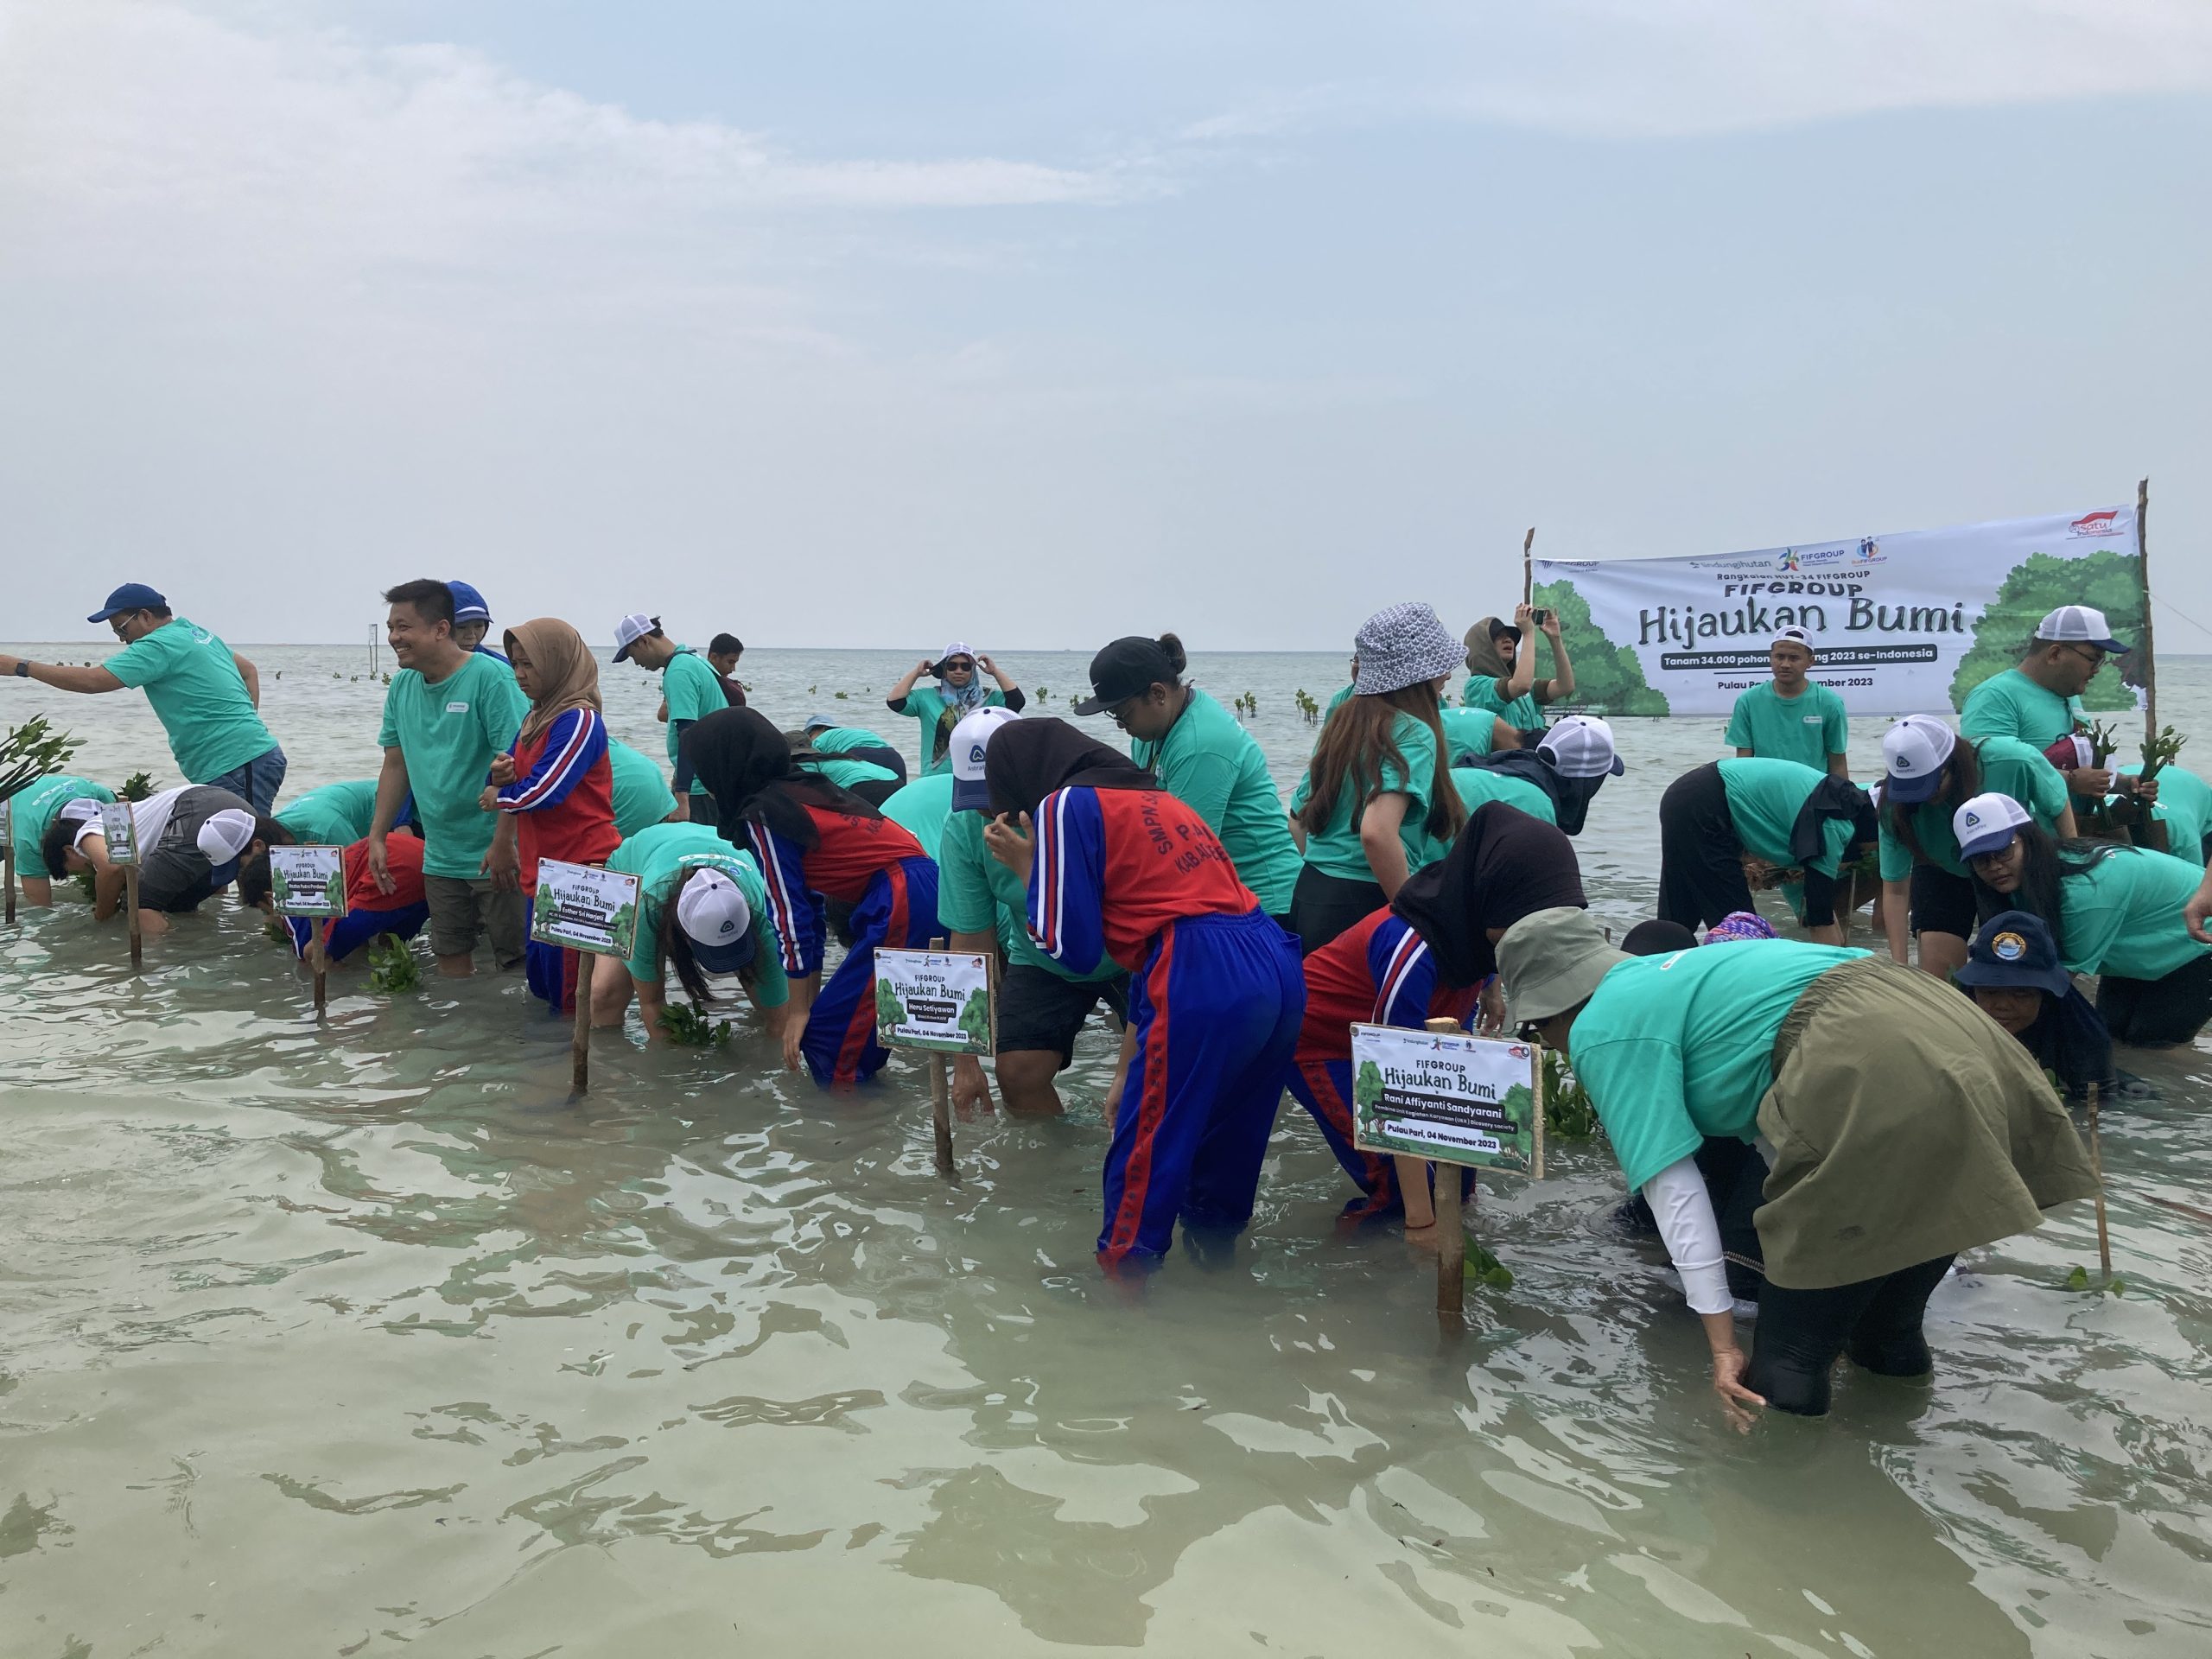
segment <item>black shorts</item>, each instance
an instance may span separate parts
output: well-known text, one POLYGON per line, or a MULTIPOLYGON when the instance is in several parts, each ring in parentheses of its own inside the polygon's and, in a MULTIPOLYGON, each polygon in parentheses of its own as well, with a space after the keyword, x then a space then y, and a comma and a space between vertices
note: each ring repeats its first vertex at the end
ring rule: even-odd
POLYGON ((1912 870, 1910 887, 1910 930, 1915 937, 1925 932, 1941 933, 1971 941, 1976 931, 1976 907, 1973 884, 1968 878, 1954 874, 1936 864, 1917 864, 1912 870))
POLYGON ((1071 1065, 1075 1038, 1102 999, 1119 1020, 1127 1022, 1127 976, 1105 980, 1074 981, 1033 963, 1013 963, 1007 968, 999 988, 997 1046, 999 1052, 1057 1051, 1061 1071, 1071 1065))
POLYGON ((2158 980, 2145 981, 2107 974, 2100 977, 2096 1007, 2114 1040, 2139 1046, 2168 1046, 2190 1043, 2212 1017, 2212 955, 2200 955, 2158 980))

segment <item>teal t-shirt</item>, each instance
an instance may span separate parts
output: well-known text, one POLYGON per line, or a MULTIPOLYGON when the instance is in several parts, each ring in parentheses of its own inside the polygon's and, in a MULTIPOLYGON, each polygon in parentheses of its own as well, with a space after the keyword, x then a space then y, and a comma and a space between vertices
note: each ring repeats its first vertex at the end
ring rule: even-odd
MULTIPOLYGON (((2159 798, 2153 810, 2156 819, 2166 826, 2169 853, 2204 867, 2204 838, 2212 833, 2212 786, 2197 775, 2170 763, 2161 768, 2156 778, 2159 798)), ((2143 765, 2139 761, 2118 768, 2123 772, 2139 776, 2143 765)))
POLYGON ((819 758, 802 763, 802 769, 813 771, 849 791, 863 783, 899 783, 898 774, 873 762, 823 754, 819 758))
POLYGON ((1461 708, 1441 709, 1440 719, 1445 735, 1448 757, 1453 764, 1466 757, 1482 758, 1492 753, 1498 716, 1488 709, 1461 708))
POLYGON ((190 783, 208 784, 277 747, 254 706, 228 646, 220 638, 179 616, 105 659, 104 666, 126 686, 142 688, 167 734, 178 766, 190 783))
MULTIPOLYGON (((1405 763, 1402 767, 1385 762, 1381 768, 1376 793, 1401 793, 1409 797, 1400 832, 1409 874, 1440 855, 1440 844, 1428 835, 1426 826, 1437 755, 1436 736, 1426 722, 1401 710, 1394 719, 1391 734, 1405 763)), ((1303 861, 1323 874, 1351 880, 1372 882, 1376 878, 1361 842, 1358 824, 1366 803, 1356 798, 1355 779, 1348 775, 1340 787, 1338 800, 1324 829, 1308 835, 1303 861)), ((1300 812, 1311 796, 1312 775, 1310 769, 1294 793, 1290 810, 1300 812)))
POLYGON ((2061 698, 2016 669, 2004 671, 1984 681, 1968 695, 1960 716, 1960 733, 1969 737, 2004 736, 2017 739, 2040 751, 2088 723, 2079 697, 2061 698))
MULTIPOLYGON (((1975 746, 1983 791, 2006 794, 2024 807, 2041 827, 2053 831, 2069 799, 2065 777, 2038 751, 2015 739, 1993 737, 1981 740, 1975 746)), ((1955 808, 1932 801, 1915 808, 1911 826, 1924 858, 1953 875, 1967 876, 1952 828, 1955 808)), ((1887 809, 1880 813, 1879 873, 1885 881, 1904 880, 1910 876, 1913 862, 1909 847, 1892 828, 1887 809)))
POLYGON ((347 846, 367 836, 373 819, 377 784, 372 779, 328 784, 306 792, 273 814, 276 821, 287 827, 301 844, 347 846))
POLYGON ((2082 873, 2063 877, 2060 885, 2064 964, 2069 970, 2147 980, 2161 978, 2212 950, 2190 937, 2181 912, 2203 876, 2201 868, 2183 859, 2148 850, 2116 849, 2082 873))
POLYGON ((111 804, 117 798, 109 787, 75 775, 53 774, 41 778, 17 792, 7 803, 16 868, 19 876, 39 880, 51 880, 41 854, 41 841, 62 807, 73 799, 91 798, 111 804))
POLYGON ((808 734, 809 743, 817 753, 841 753, 863 747, 891 747, 890 741, 877 733, 864 728, 839 727, 817 729, 808 734))
MULTIPOLYGON (((950 770, 949 747, 950 730, 971 709, 957 709, 937 686, 917 685, 908 692, 899 712, 917 721, 920 728, 920 775, 928 776, 950 770)), ((1002 691, 994 686, 976 708, 1005 705, 1006 699, 1002 691)))
MULTIPOLYGON (((1791 868, 1799 862, 1789 851, 1794 826, 1808 799, 1828 776, 1825 772, 1793 761, 1752 757, 1725 759, 1718 762, 1733 825, 1744 849, 1778 868, 1791 868)), ((1822 821, 1823 850, 1803 867, 1833 877, 1839 872, 1841 853, 1849 842, 1854 828, 1849 821, 1830 818, 1822 821)))
POLYGON ((1518 732, 1541 728, 1546 724, 1532 690, 1508 702, 1498 694, 1497 677, 1489 676, 1471 676, 1465 682, 1462 690, 1462 708, 1487 713, 1496 718, 1503 718, 1518 732))
POLYGON ((397 672, 386 696, 378 745, 401 750, 425 842, 423 868, 425 874, 474 880, 491 846, 498 816, 478 806, 493 756, 511 749, 529 705, 510 670, 488 656, 472 652, 452 674, 435 685, 413 669, 397 672))
POLYGON ((950 809, 953 779, 950 771, 931 777, 914 779, 887 797, 879 808, 884 816, 914 835, 931 860, 939 859, 938 850, 950 809))
POLYGON ((658 939, 664 909, 685 870, 698 866, 710 867, 730 877, 744 894, 752 912, 755 945, 751 995, 757 1007, 777 1007, 787 1001, 788 988, 779 938, 770 914, 764 880, 753 855, 733 847, 716 829, 682 822, 657 823, 626 838, 606 862, 608 869, 639 877, 639 913, 628 969, 634 979, 649 983, 661 982, 665 972, 658 939))
POLYGON ((1132 739, 1131 753, 1137 764, 1152 769, 1163 787, 1198 813, 1220 840, 1240 878, 1271 916, 1287 916, 1301 861, 1288 829, 1285 810, 1260 746, 1241 723, 1205 691, 1192 686, 1184 710, 1158 745, 1132 739))
POLYGON ((1755 1139, 1758 1103, 1773 1082, 1771 1052, 1783 1020, 1807 986, 1831 969, 1869 952, 1787 941, 1763 941, 1700 947, 1620 963, 1607 972, 1573 1027, 1568 1045, 1572 1070, 1595 1106, 1630 1188, 1637 1189, 1669 1166, 1697 1152, 1705 1136, 1755 1139))
MULTIPOLYGON (((728 706, 720 678, 709 663, 689 645, 680 645, 663 671, 664 694, 668 711, 666 741, 668 758, 672 767, 678 766, 679 722, 691 723, 728 706)), ((695 796, 707 793, 705 786, 695 778, 689 791, 695 796)))
POLYGON ((639 752, 620 741, 610 739, 608 746, 613 808, 618 833, 626 837, 667 819, 675 808, 675 797, 658 766, 639 752))
POLYGON ((1027 926, 1027 888, 1020 878, 990 855, 983 841, 984 814, 967 810, 948 814, 937 857, 939 868, 938 920, 948 932, 995 933, 1007 963, 1035 966, 1076 982, 1087 983, 1113 979, 1123 970, 1109 957, 1102 957, 1096 970, 1086 976, 1071 973, 1037 947, 1027 926))
MULTIPOLYGON (((1451 769, 1450 776, 1470 816, 1482 805, 1492 801, 1502 801, 1546 823, 1556 824, 1556 809, 1552 798, 1542 788, 1527 779, 1477 767, 1456 766, 1451 769)), ((1446 847, 1435 855, 1441 856, 1446 847)))
POLYGON ((1830 755, 1847 752, 1847 720, 1842 698, 1828 688, 1809 680, 1797 697, 1784 700, 1770 681, 1747 689, 1736 699, 1725 741, 1732 747, 1751 750, 1755 757, 1791 760, 1826 772, 1830 755))

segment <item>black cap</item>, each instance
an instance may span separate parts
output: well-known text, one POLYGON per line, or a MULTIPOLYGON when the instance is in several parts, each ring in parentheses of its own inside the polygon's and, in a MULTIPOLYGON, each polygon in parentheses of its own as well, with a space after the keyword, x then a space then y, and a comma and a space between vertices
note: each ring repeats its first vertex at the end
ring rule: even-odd
POLYGON ((1955 978, 1966 986, 2029 986, 2063 998, 2072 988, 2071 980, 2062 963, 2048 924, 2031 912, 2015 910, 1999 913, 1982 925, 1970 944, 1968 962, 1956 970, 1955 978))
POLYGON ((1129 635, 1113 641, 1094 656, 1088 672, 1095 695, 1074 703, 1073 713, 1088 716, 1144 693, 1153 683, 1173 684, 1179 674, 1166 652, 1156 639, 1129 635))

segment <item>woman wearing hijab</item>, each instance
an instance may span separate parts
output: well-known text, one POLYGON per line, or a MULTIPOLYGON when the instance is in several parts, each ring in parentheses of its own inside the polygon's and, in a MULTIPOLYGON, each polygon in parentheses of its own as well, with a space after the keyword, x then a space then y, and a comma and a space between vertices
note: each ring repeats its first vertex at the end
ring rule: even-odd
POLYGON ((1121 1096, 1104 1171, 1104 1222, 1096 1246, 1108 1272, 1149 1269, 1166 1255, 1179 1217, 1194 1235, 1233 1235, 1248 1224, 1286 1068, 1295 1045, 1305 993, 1295 946, 1237 877, 1226 852, 1200 816, 1129 760, 1058 719, 1010 721, 990 736, 984 777, 996 818, 984 833, 991 854, 1020 878, 1027 893, 1027 931, 1039 947, 1070 972, 1088 976, 1110 959, 1131 971, 1128 1001, 1135 1052, 1121 1096))
POLYGON ((1961 740, 1944 718, 1914 714, 1897 720, 1883 736, 1885 768, 1878 845, 1884 927, 1891 957, 1907 962, 1907 927, 1917 943, 1921 969, 1946 982, 1966 959, 1975 922, 1974 891, 1950 829, 1957 807, 1983 791, 2005 794, 2028 805, 2040 826, 2063 839, 2075 835, 2075 820, 2065 777, 2044 754, 2018 739, 1995 736, 1961 740))
POLYGON ((1685 772, 1666 789, 1660 805, 1661 871, 1657 907, 1660 917, 1688 925, 1715 924, 1732 912, 1756 908, 1744 861, 1747 855, 1779 870, 1802 869, 1802 891, 1790 899, 1815 943, 1841 944, 1834 904, 1840 867, 1878 834, 1874 809, 1865 791, 1845 780, 1792 760, 1757 757, 1724 759, 1685 772))
MULTIPOLYGON (((511 751, 494 758, 481 806, 500 814, 492 857, 496 863, 509 846, 518 855, 521 890, 526 904, 534 903, 541 859, 591 866, 602 865, 621 841, 614 817, 607 734, 601 712, 596 659, 570 624, 543 617, 505 631, 505 654, 518 686, 531 702, 511 751)), ((526 976, 531 992, 546 1001, 553 1014, 573 1011, 580 953, 531 940, 525 950, 526 976)))
POLYGON ((2054 938, 2060 959, 2070 972, 2100 975, 2096 1007, 2114 1040, 2145 1047, 2189 1043, 2212 1016, 2212 946, 2192 937, 2183 912, 2202 875, 2194 864, 2166 854, 2101 841, 2054 841, 2018 801, 1986 792, 1959 808, 1953 830, 1972 875, 1979 912, 1986 918, 2011 909, 2025 911, 2043 919, 2054 938))
POLYGON ((916 838, 857 795, 796 764, 783 733, 751 708, 728 708, 696 722, 682 740, 692 769, 717 803, 723 835, 759 861, 791 990, 783 1036, 785 1065, 796 1071, 803 1062, 820 1087, 846 1088, 872 1077, 888 1056, 875 1038, 874 948, 923 948, 937 933, 938 870, 916 838), (832 901, 850 906, 851 946, 826 987, 821 984, 828 908, 832 901))
POLYGON ((1609 723, 1594 716, 1569 715, 1554 723, 1532 748, 1500 748, 1485 757, 1462 759, 1452 766, 1452 779, 1471 810, 1483 799, 1503 798, 1541 816, 1546 815, 1526 798, 1539 791, 1550 803, 1549 817, 1568 836, 1579 836, 1585 828, 1590 804, 1607 779, 1625 773, 1609 723))
POLYGON ((1440 695, 1459 652, 1430 607, 1417 602, 1395 605, 1369 618, 1358 630, 1355 693, 1327 718, 1289 810, 1304 860, 1291 896, 1291 926, 1305 951, 1317 950, 1390 900, 1408 874, 1443 855, 1465 819, 1451 773, 1440 720, 1440 695))
POLYGON ((950 732, 962 718, 986 706, 1003 706, 1018 713, 1027 703, 1026 695, 988 657, 974 652, 963 642, 950 644, 938 659, 920 662, 893 688, 886 701, 892 712, 913 717, 921 726, 922 777, 948 771, 950 732), (936 677, 937 686, 917 686, 925 675, 936 677), (997 681, 996 690, 984 686, 984 674, 997 681))
POLYGON ((1315 1119, 1333 1154, 1363 1193, 1343 1211, 1344 1219, 1362 1223, 1405 1209, 1410 1228, 1433 1224, 1427 1193, 1403 1194, 1395 1159, 1359 1150, 1353 1143, 1353 1081, 1350 1030, 1355 1022, 1421 1029, 1429 1019, 1449 1018, 1471 1029, 1482 985, 1496 971, 1493 944, 1512 923, 1537 910, 1586 903, 1572 843, 1557 828, 1510 805, 1491 802, 1475 810, 1447 855, 1408 879, 1391 906, 1374 912, 1303 960, 1306 1003, 1287 1085, 1315 1119))
POLYGON ((1734 1417, 1756 1404, 1812 1416, 1825 1414, 1838 1357, 1882 1376, 1925 1377, 1933 1367, 1922 1324, 1927 1300, 1958 1253, 2038 1226, 2044 1209, 2094 1192, 2095 1180, 2063 1104, 2026 1053, 1963 998, 1930 990, 1925 976, 1865 952, 1789 941, 1637 958, 1614 949, 1586 912, 1554 908, 1518 921, 1497 947, 1510 1021, 1565 1055, 1595 1107, 1630 1188, 1646 1196, 1712 1351, 1713 1385, 1734 1417), (1708 1135, 1761 1141, 1770 1167, 1753 1221, 1766 1276, 1749 1360, 1737 1344, 1721 1230, 1695 1157, 1708 1135))
POLYGON ((2041 1068, 2056 1076, 2070 1094, 2080 1097, 2092 1084, 2113 1090, 2120 1082, 2113 1062, 2111 1036, 2103 1020, 2066 971, 2052 932, 2041 918, 2024 910, 2008 910, 1993 916, 1978 931, 1955 977, 1984 1013, 2021 1044, 2041 1068))
POLYGON ((1463 688, 1462 704, 1465 709, 1489 712, 1519 733, 1542 729, 1541 706, 1571 698, 1575 688, 1573 672, 1562 641, 1558 613, 1554 610, 1536 611, 1525 603, 1516 606, 1512 623, 1484 616, 1465 635, 1465 662, 1470 675, 1463 688), (1541 632, 1548 645, 1554 666, 1554 678, 1534 680, 1535 653, 1530 636, 1532 628, 1541 632))

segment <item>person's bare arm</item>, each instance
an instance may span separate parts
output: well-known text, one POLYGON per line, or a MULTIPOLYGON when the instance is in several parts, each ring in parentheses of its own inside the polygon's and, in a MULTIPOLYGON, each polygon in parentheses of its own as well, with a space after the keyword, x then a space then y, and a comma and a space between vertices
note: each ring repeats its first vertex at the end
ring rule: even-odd
POLYGON ((27 907, 39 908, 50 907, 52 903, 52 888, 50 878, 28 875, 21 878, 20 884, 22 901, 27 907))
POLYGON ((1576 688, 1573 667, 1561 636, 1559 615, 1555 609, 1548 612, 1541 630, 1548 644, 1554 668, 1554 677, 1534 686, 1535 694, 1540 705, 1571 699, 1576 688))
POLYGON ((1736 758, 1754 758, 1756 751, 1748 747, 1738 747, 1735 751, 1736 758))
POLYGON ((232 654, 232 659, 245 685, 251 703, 257 709, 259 705, 261 687, 257 666, 249 659, 234 651, 232 654))
MULTIPOLYGON (((124 683, 105 666, 73 666, 28 662, 29 679, 63 690, 84 693, 105 693, 124 689, 124 683)), ((28 660, 11 656, 0 655, 0 678, 15 677, 17 664, 28 660)))
POLYGON ((1909 930, 1908 918, 1910 881, 1885 880, 1882 884, 1884 929, 1892 959, 1900 965, 1909 964, 1909 930))
POLYGON ((1529 693, 1532 685, 1535 658, 1534 636, 1535 631, 1531 621, 1531 607, 1524 602, 1515 607, 1514 623, 1520 633, 1511 672, 1497 682, 1502 700, 1509 703, 1529 693))
POLYGON ((1359 833, 1363 851, 1386 899, 1392 899, 1410 874, 1400 834, 1411 798, 1399 791, 1380 793, 1370 799, 1362 816, 1359 833))
POLYGON ((385 840, 410 788, 409 776, 402 749, 396 746, 385 749, 377 786, 372 824, 368 836, 368 868, 380 893, 388 894, 396 890, 396 883, 389 874, 385 840))
POLYGON ((1842 753, 1830 753, 1827 758, 1827 769, 1829 775, 1848 781, 1850 777, 1847 755, 1842 753))

